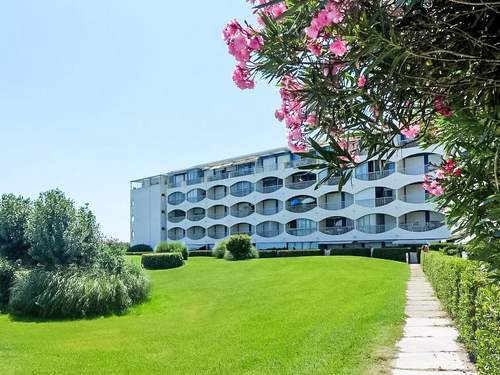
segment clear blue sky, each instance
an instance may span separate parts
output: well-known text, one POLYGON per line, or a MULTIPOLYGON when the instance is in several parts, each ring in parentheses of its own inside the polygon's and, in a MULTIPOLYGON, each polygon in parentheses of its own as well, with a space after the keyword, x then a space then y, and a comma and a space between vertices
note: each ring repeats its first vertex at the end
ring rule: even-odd
POLYGON ((234 62, 221 38, 221 28, 232 18, 253 20, 249 5, 243 0, 204 1, 126 0, 61 0, 39 1, 14 0, 2 2, 0 10, 0 151, 3 155, 0 173, 0 193, 11 192, 32 197, 47 189, 60 188, 78 203, 88 202, 100 221, 104 234, 125 240, 129 238, 129 180, 200 163, 285 145, 285 130, 272 116, 279 103, 277 89, 261 81, 253 91, 239 91, 230 80, 234 62))

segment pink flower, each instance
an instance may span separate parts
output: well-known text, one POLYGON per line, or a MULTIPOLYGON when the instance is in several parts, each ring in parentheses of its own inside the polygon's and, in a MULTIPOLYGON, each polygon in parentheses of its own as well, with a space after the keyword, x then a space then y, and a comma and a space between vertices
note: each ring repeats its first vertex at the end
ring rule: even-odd
POLYGON ((335 41, 330 45, 329 49, 334 55, 338 57, 342 57, 347 51, 347 43, 344 41, 340 39, 335 39, 335 41))
POLYGON ((310 25, 312 26, 305 28, 305 32, 307 36, 311 39, 315 39, 318 37, 320 30, 317 26, 310 25))
POLYGON ((247 43, 248 47, 253 50, 260 50, 264 44, 263 39, 261 36, 254 36, 250 38, 247 43))
POLYGON ((275 113, 275 117, 278 121, 282 122, 285 116, 285 114, 283 110, 276 110, 275 113))
POLYGON ((457 176, 461 176, 462 175, 462 171, 461 168, 456 168, 453 172, 453 174, 457 176))
POLYGON ((357 84, 358 88, 363 88, 365 85, 367 80, 365 76, 366 75, 361 74, 359 78, 358 79, 357 84))
POLYGON ((310 52, 312 52, 314 55, 319 57, 321 54, 322 50, 322 46, 320 43, 311 41, 307 46, 310 52))
POLYGON ((315 126, 316 124, 316 120, 317 120, 315 115, 309 115, 306 120, 306 124, 307 124, 311 126, 315 126))
POLYGON ((444 170, 448 173, 452 173, 456 166, 456 162, 451 159, 448 159, 443 165, 444 170))
POLYGON ((236 85, 241 89, 252 89, 255 87, 255 83, 252 79, 248 78, 250 77, 250 73, 248 69, 244 67, 237 65, 234 71, 232 78, 236 85))
POLYGON ((445 175, 445 173, 442 169, 438 169, 435 171, 435 175, 437 179, 443 179, 445 175))
POLYGON ((451 110, 444 102, 442 97, 440 96, 436 96, 434 100, 434 106, 436 111, 445 117, 449 117, 453 114, 451 110))
POLYGON ((417 123, 413 123, 415 124, 410 124, 408 128, 402 128, 401 130, 401 134, 408 138, 415 138, 419 135, 420 131, 420 125, 417 123))

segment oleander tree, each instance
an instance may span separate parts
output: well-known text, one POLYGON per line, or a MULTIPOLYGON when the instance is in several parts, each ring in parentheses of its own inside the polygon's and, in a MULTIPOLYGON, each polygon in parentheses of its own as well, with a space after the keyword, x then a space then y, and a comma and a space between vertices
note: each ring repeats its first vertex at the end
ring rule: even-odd
POLYGON ((288 128, 288 143, 291 151, 316 160, 309 168, 326 171, 322 183, 334 175, 341 175, 340 188, 347 182, 354 168, 372 158, 386 159, 404 145, 399 142, 402 135, 427 148, 443 146, 447 157, 425 178, 424 187, 447 215, 448 222, 486 249, 477 256, 498 265, 500 254, 498 242, 500 214, 499 172, 500 72, 500 2, 469 0, 250 0, 257 21, 256 25, 231 21, 223 30, 224 39, 237 64, 232 77, 239 89, 252 89, 257 79, 277 83, 282 101, 274 116, 288 128), (366 150, 367 157, 360 158, 357 150, 366 150))

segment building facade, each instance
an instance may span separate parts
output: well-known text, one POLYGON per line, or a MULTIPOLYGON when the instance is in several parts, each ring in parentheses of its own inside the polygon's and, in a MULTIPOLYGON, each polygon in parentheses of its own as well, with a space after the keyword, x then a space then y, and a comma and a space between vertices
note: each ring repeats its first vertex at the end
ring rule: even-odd
POLYGON ((421 149, 409 143, 385 160, 371 160, 355 169, 350 180, 340 192, 338 188, 339 177, 335 177, 318 187, 316 183, 322 179, 322 174, 298 169, 298 167, 311 162, 289 152, 286 147, 201 165, 186 169, 132 181, 131 186, 131 244, 146 244, 153 247, 161 241, 183 241, 190 249, 209 248, 222 239, 234 233, 249 233, 258 248, 286 248, 379 247, 423 244, 448 238, 450 234, 442 213, 438 212, 422 187, 424 175, 442 162, 442 148, 421 149))

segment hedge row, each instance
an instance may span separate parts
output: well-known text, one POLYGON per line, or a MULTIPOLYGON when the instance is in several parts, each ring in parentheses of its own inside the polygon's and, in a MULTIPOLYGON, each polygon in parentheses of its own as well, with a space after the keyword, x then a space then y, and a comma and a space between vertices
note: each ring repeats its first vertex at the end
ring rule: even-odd
POLYGON ((371 252, 370 248, 340 248, 338 249, 331 249, 330 255, 339 256, 359 256, 370 257, 371 253, 371 252))
POLYGON ((192 250, 194 251, 189 251, 189 256, 194 257, 211 257, 212 255, 212 251, 210 250, 192 250))
POLYGON ((128 250, 127 252, 133 252, 131 253, 142 252, 153 252, 153 248, 151 246, 144 244, 136 244, 138 245, 131 246, 128 250))
POLYGON ((410 248, 375 248, 372 255, 374 258, 385 259, 403 262, 406 262, 406 254, 410 252, 410 248))
POLYGON ((259 250, 259 257, 262 258, 287 257, 311 256, 317 256, 324 255, 324 251, 316 249, 307 249, 303 250, 259 250))
POLYGON ((142 255, 141 262, 143 267, 147 269, 167 269, 179 267, 183 265, 184 261, 183 257, 181 253, 157 253, 153 254, 146 254, 142 255))
POLYGON ((458 256, 460 256, 462 251, 464 251, 464 249, 463 245, 456 244, 452 243, 434 243, 429 246, 429 250, 435 251, 439 251, 447 255, 458 256))
POLYGON ((487 273, 483 271, 478 262, 448 256, 435 252, 431 252, 422 255, 422 267, 444 307, 455 322, 459 332, 461 340, 476 363, 478 369, 481 374, 498 374, 500 367, 500 287, 489 279, 487 273))

